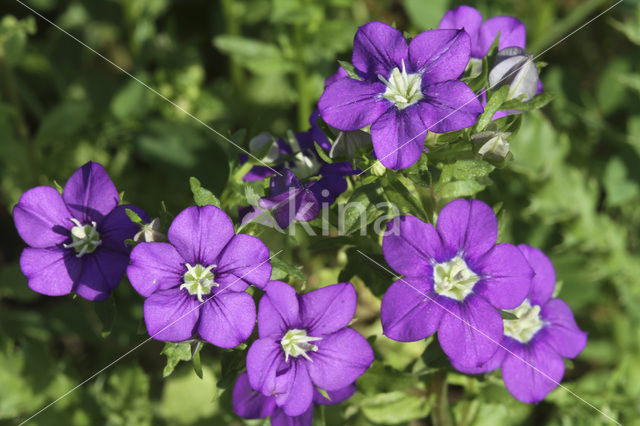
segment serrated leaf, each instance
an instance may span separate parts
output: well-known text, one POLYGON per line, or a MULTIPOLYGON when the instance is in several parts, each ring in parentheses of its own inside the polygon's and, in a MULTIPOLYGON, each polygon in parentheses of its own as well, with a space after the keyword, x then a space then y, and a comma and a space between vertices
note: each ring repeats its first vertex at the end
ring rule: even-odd
POLYGON ((306 278, 298 268, 281 259, 277 257, 273 257, 270 261, 272 266, 272 273, 271 280, 284 280, 288 277, 298 281, 305 282, 306 278))
POLYGON ((188 361, 192 358, 190 342, 180 342, 176 343, 170 342, 166 342, 161 354, 166 356, 167 358, 166 364, 163 370, 163 377, 167 377, 172 374, 173 371, 180 361, 188 361))
POLYGON ((189 183, 190 181, 190 186, 196 205, 200 206, 211 205, 215 206, 219 208, 222 206, 219 200, 212 192, 207 189, 202 187, 200 182, 196 177, 191 177, 189 183))

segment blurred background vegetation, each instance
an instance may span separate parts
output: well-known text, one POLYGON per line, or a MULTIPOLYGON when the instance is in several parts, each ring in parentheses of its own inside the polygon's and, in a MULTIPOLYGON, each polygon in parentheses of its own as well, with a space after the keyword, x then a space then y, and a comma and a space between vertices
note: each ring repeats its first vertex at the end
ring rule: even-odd
MULTIPOLYGON (((16 262, 24 245, 14 230, 10 212, 22 192, 36 185, 60 183, 89 159, 103 163, 127 200, 158 216, 161 199, 173 214, 192 203, 187 177, 196 176, 219 196, 227 183, 230 161, 239 154, 235 148, 15 1, 2 0, 0 27, 0 424, 13 424, 29 416, 148 337, 141 319, 141 299, 127 283, 120 286, 110 301, 95 305, 81 299, 44 297, 29 290, 16 262)), ((580 396, 626 424, 640 424, 640 67, 640 6, 637 0, 626 0, 610 12, 539 58, 548 63, 541 76, 546 89, 555 99, 540 113, 528 114, 511 144, 515 159, 507 168, 492 173, 479 197, 494 205, 503 201, 500 230, 503 241, 532 244, 551 254, 561 286, 559 295, 570 304, 581 327, 589 332, 588 348, 569 365, 564 383, 580 396)), ((323 89, 323 80, 337 70, 336 59, 350 59, 353 35, 360 24, 380 19, 412 34, 436 27, 444 11, 463 2, 442 0, 116 0, 102 1, 30 0, 30 6, 192 114, 242 145, 261 131, 307 130, 308 118, 323 89)), ((231 411, 227 353, 206 346, 201 353, 204 377, 198 378, 188 363, 181 363, 170 377, 163 379, 162 342, 149 342, 32 421, 33 425, 242 424, 231 411)), ((325 424, 432 424, 428 415, 433 397, 428 387, 413 387, 410 368, 419 357, 428 368, 431 361, 425 342, 398 344, 380 336, 373 344, 380 359, 359 383, 359 391, 349 403, 325 410, 325 424)), ((494 376, 470 386, 465 376, 453 376, 450 393, 456 423, 477 425, 520 424, 588 425, 608 422, 565 390, 557 390, 535 407, 514 401, 494 376)), ((528 51, 540 53, 614 2, 604 0, 468 1, 487 17, 502 14, 516 16, 528 26, 528 51)), ((353 269, 360 300, 357 328, 367 336, 381 333, 375 312, 388 279, 358 266, 346 251, 311 246, 309 241, 294 241, 302 247, 291 261, 301 266, 310 286, 335 282, 345 265, 353 269)))

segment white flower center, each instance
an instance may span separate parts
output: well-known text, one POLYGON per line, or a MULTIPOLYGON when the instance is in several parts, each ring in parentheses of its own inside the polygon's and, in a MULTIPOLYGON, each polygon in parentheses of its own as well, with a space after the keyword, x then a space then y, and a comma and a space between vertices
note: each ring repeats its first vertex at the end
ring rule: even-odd
POLYGON ((316 352, 319 348, 315 345, 309 343, 311 342, 321 340, 321 338, 308 336, 306 330, 294 329, 290 329, 283 337, 280 342, 285 354, 285 362, 288 362, 289 355, 295 358, 301 355, 311 362, 313 360, 307 355, 307 351, 312 351, 316 352))
POLYGON ((402 72, 397 66, 393 69, 388 80, 381 75, 377 76, 387 87, 383 97, 395 104, 397 108, 401 110, 417 102, 423 98, 421 87, 422 78, 421 74, 416 73, 412 74, 407 74, 403 59, 402 64, 402 72))
POLYGON ((213 287, 217 287, 220 285, 214 281, 214 275, 211 270, 218 265, 210 265, 206 267, 199 264, 193 266, 187 263, 186 265, 187 271, 183 276, 183 283, 179 289, 186 289, 190 295, 197 295, 197 299, 201 302, 203 302, 202 296, 211 293, 213 287))
POLYGON ((72 243, 62 245, 66 248, 74 248, 76 252, 76 257, 81 257, 85 254, 88 254, 93 252, 103 243, 97 230, 97 226, 95 221, 91 221, 90 223, 84 225, 74 218, 70 218, 70 220, 75 225, 71 230, 72 243))
POLYGON ((464 300, 472 291, 474 285, 480 278, 471 270, 460 256, 457 256, 447 262, 436 264, 433 271, 434 287, 436 292, 441 295, 460 301, 464 300))
POLYGON ((533 337, 544 325, 544 323, 540 317, 540 311, 541 309, 539 305, 531 305, 528 299, 524 299, 526 300, 517 308, 505 311, 513 314, 518 319, 503 319, 504 329, 504 334, 517 340, 523 343, 529 342, 533 337))

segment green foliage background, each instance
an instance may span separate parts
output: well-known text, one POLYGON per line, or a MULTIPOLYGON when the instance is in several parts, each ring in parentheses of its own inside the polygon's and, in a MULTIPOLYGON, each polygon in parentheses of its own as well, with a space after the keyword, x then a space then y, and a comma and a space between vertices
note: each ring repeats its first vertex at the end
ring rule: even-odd
MULTIPOLYGON (((127 200, 162 218, 193 203, 188 176, 196 176, 204 186, 221 198, 236 150, 207 129, 13 0, 2 0, 0 38, 0 423, 12 424, 26 418, 146 339, 140 298, 125 281, 111 300, 97 305, 80 299, 43 297, 29 290, 16 262, 24 245, 14 230, 10 212, 22 192, 35 185, 61 183, 88 159, 103 163, 127 200)), ((552 257, 561 286, 559 294, 573 309, 580 326, 590 334, 587 348, 568 367, 564 384, 580 396, 625 424, 640 424, 640 34, 640 4, 626 0, 615 9, 544 54, 543 84, 555 99, 540 112, 528 113, 511 145, 515 160, 504 169, 477 174, 460 161, 442 170, 442 194, 475 195, 493 205, 502 202, 500 240, 539 246, 552 257)), ((349 60, 352 39, 357 27, 371 20, 384 20, 411 34, 436 26, 443 12, 461 2, 442 0, 123 0, 95 1, 31 0, 29 5, 195 116, 240 144, 262 131, 307 130, 308 117, 322 91, 324 79, 337 69, 336 59, 349 60)), ((190 362, 179 362, 167 378, 162 342, 148 342, 34 419, 31 424, 50 425, 157 425, 244 424, 231 410, 230 389, 242 351, 221 351, 205 345, 200 353, 202 379, 195 374, 190 362)), ((358 384, 358 391, 351 401, 316 412, 317 424, 432 424, 443 416, 428 416, 443 407, 438 391, 442 360, 427 341, 403 345, 380 336, 371 338, 378 360, 358 384)), ((366 337, 380 335, 379 300, 391 279, 363 262, 353 247, 335 249, 342 244, 358 245, 357 236, 341 240, 297 239, 289 241, 267 233, 262 235, 272 248, 287 247, 278 271, 306 289, 351 278, 359 292, 358 328, 366 337)), ((448 402, 456 425, 532 424, 573 425, 609 424, 607 420, 569 393, 559 388, 538 405, 520 404, 507 393, 497 373, 477 379, 450 373, 448 402)), ((528 50, 538 54, 614 2, 602 0, 469 1, 487 16, 503 14, 516 16, 528 26, 528 50)), ((185 346, 164 348, 174 360, 191 358, 185 346)))

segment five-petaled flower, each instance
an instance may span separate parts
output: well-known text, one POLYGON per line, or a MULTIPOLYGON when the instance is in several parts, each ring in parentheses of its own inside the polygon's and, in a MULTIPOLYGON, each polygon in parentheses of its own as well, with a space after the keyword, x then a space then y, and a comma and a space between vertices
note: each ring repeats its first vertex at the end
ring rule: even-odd
POLYGON ((147 214, 136 206, 120 205, 120 194, 101 164, 90 162, 75 171, 67 182, 61 196, 54 187, 42 186, 33 188, 24 193, 13 210, 14 222, 19 234, 28 246, 22 253, 20 260, 21 269, 27 278, 29 287, 36 292, 54 296, 65 295, 74 292, 85 299, 99 301, 106 299, 122 280, 129 262, 130 248, 125 245, 125 240, 132 238, 138 230, 138 226, 129 219, 126 213, 128 207, 148 222, 147 214))
POLYGON ((522 303, 529 291, 533 272, 524 256, 517 247, 510 244, 497 244, 497 221, 493 210, 482 201, 461 199, 450 202, 441 210, 435 227, 412 216, 401 216, 391 221, 388 226, 389 234, 383 238, 383 252, 388 265, 405 277, 393 283, 384 296, 381 307, 381 317, 384 334, 392 339, 400 341, 417 341, 438 331, 438 338, 444 352, 454 361, 461 365, 477 366, 485 362, 494 354, 503 335, 503 323, 498 309, 514 309, 522 303))
POLYGON ((351 283, 340 283, 321 288, 299 296, 292 287, 282 282, 272 280, 266 288, 266 293, 260 301, 258 316, 259 337, 250 347, 247 357, 247 371, 251 387, 262 394, 275 398, 276 405, 282 408, 287 416, 299 416, 306 412, 313 404, 314 386, 329 392, 341 390, 354 382, 371 364, 374 356, 371 347, 364 337, 354 330, 347 327, 352 319, 356 309, 356 293, 351 283))
POLYGON ((560 383, 564 374, 565 365, 562 357, 574 358, 586 347, 587 335, 578 328, 570 308, 564 301, 552 297, 556 281, 555 271, 551 262, 540 250, 527 245, 520 245, 519 248, 535 272, 530 291, 524 302, 516 308, 509 311, 517 318, 504 320, 504 335, 501 340, 501 345, 491 359, 481 366, 474 368, 453 364, 459 370, 468 373, 480 373, 502 368, 502 374, 506 387, 513 396, 522 402, 531 403, 539 402, 560 383))
POLYGON ((247 419, 256 419, 270 417, 272 426, 311 426, 313 419, 314 405, 330 405, 340 403, 350 398, 354 393, 356 389, 355 384, 349 385, 341 389, 334 391, 327 391, 328 399, 324 396, 316 389, 313 390, 313 402, 305 412, 298 416, 288 416, 281 407, 277 407, 276 398, 272 396, 266 396, 259 392, 254 391, 251 387, 247 373, 243 373, 237 380, 233 390, 233 410, 240 416, 247 419))
POLYGON ((388 168, 397 169, 411 167, 423 153, 425 137, 428 131, 443 133, 472 126, 483 109, 475 94, 465 83, 457 80, 466 68, 470 55, 470 38, 463 30, 430 30, 417 35, 409 45, 400 31, 380 22, 372 22, 360 27, 355 37, 352 61, 360 80, 351 77, 338 79, 326 88, 319 102, 319 110, 324 121, 335 128, 346 131, 356 130, 371 125, 370 131, 376 156, 388 168))
POLYGON ((245 291, 250 284, 262 289, 270 279, 269 249, 256 237, 244 234, 235 234, 232 220, 221 210, 215 206, 193 207, 186 209, 176 216, 167 233, 168 242, 139 243, 131 253, 131 264, 126 271, 132 286, 146 298, 144 305, 144 316, 149 336, 158 340, 175 342, 187 340, 197 335, 217 346, 227 348, 235 347, 249 337, 255 326, 256 313, 255 304, 251 296, 245 291))

